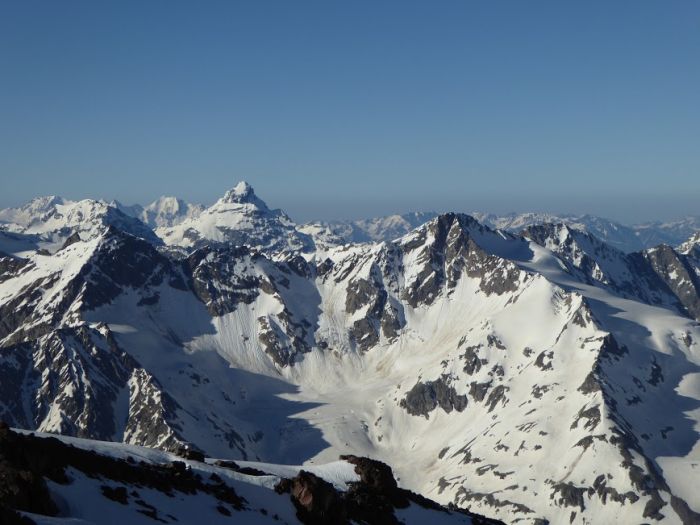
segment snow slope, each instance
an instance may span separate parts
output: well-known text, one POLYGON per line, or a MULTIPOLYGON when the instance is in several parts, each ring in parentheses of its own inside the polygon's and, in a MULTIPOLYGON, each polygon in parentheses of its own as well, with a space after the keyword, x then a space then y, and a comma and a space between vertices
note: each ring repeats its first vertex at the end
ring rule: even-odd
POLYGON ((323 523, 342 523, 360 513, 371 513, 370 523, 387 523, 418 524, 437 519, 442 523, 479 524, 488 521, 458 513, 453 513, 405 492, 386 493, 387 487, 368 485, 354 459, 341 460, 318 466, 307 467, 253 463, 242 465, 230 462, 185 458, 157 450, 127 445, 63 437, 51 443, 46 434, 17 433, 0 428, 0 455, 4 461, 0 468, 8 488, 22 487, 25 482, 16 480, 16 472, 23 472, 24 479, 32 479, 33 497, 27 501, 14 494, 3 494, 3 501, 36 524, 149 524, 155 521, 166 523, 232 523, 252 524, 267 523, 313 523, 313 516, 336 513, 337 519, 323 523), (391 508, 372 508, 372 497, 391 508), (284 481, 291 485, 291 492, 281 488, 284 481), (392 505, 390 495, 404 500, 392 505), (370 498, 367 502, 357 497, 358 493, 370 498))
POLYGON ((186 220, 196 218, 205 209, 204 205, 188 203, 175 197, 162 196, 151 203, 145 206, 138 205, 126 206, 117 201, 113 201, 111 205, 117 208, 124 213, 137 218, 153 229, 164 227, 172 227, 186 220))
POLYGON ((107 230, 110 226, 157 244, 162 243, 149 227, 138 220, 123 213, 116 208, 103 201, 87 199, 79 201, 72 201, 53 196, 35 198, 22 207, 0 210, 0 250, 9 253, 27 252, 27 248, 14 246, 8 249, 8 234, 20 235, 33 245, 53 252, 62 246, 70 236, 77 234, 84 240, 93 239, 107 230))
POLYGON ((255 195, 252 187, 245 182, 241 182, 210 207, 205 209, 200 213, 172 226, 164 226, 156 229, 156 233, 169 245, 174 245, 186 248, 195 248, 211 242, 223 242, 246 245, 258 248, 274 250, 285 249, 310 249, 313 245, 310 237, 298 231, 293 221, 281 211, 269 209, 265 203, 255 195))
POLYGON ((323 465, 346 453, 376 458, 393 465, 399 484, 444 504, 451 503, 510 523, 697 522, 700 502, 692 485, 698 480, 700 412, 700 327, 690 311, 693 286, 681 287, 681 268, 695 269, 693 255, 666 248, 629 255, 565 224, 530 229, 525 236, 490 229, 468 215, 442 214, 394 241, 308 246, 274 214, 253 214, 267 207, 243 184, 195 220, 198 234, 183 242, 189 254, 173 255, 114 227, 52 253, 0 258, 0 414, 14 426, 175 450, 187 443, 213 457, 281 464, 323 465), (225 222, 235 231, 210 240, 225 222))

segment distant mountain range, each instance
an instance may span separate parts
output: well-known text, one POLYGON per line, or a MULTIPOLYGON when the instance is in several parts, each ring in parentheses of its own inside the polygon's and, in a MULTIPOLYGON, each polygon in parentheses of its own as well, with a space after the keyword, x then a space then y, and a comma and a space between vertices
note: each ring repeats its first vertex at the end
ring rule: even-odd
MULTIPOLYGON (((575 229, 589 233, 624 252, 632 252, 663 244, 674 246, 679 245, 700 229, 700 216, 683 218, 676 221, 643 223, 628 226, 608 219, 591 215, 560 215, 541 213, 513 213, 506 215, 472 212, 471 216, 493 229, 500 229, 517 233, 531 226, 549 223, 564 223, 575 229)), ((300 229, 326 244, 386 241, 396 239, 438 215, 434 212, 416 212, 403 214, 351 221, 317 221, 302 225, 300 229)))
MULTIPOLYGON (((281 210, 271 210, 257 197, 249 184, 242 182, 209 207, 190 203, 175 197, 162 197, 145 206, 93 200, 73 201, 53 196, 34 199, 22 207, 0 210, 0 232, 33 234, 48 239, 62 239, 61 231, 72 231, 79 222, 86 221, 77 231, 95 231, 98 222, 106 224, 129 221, 125 216, 138 219, 143 223, 121 224, 120 228, 140 236, 148 236, 144 224, 167 244, 189 248, 208 242, 238 242, 244 245, 256 236, 260 248, 283 249, 282 245, 273 244, 284 238, 288 248, 309 250, 315 244, 322 246, 395 240, 439 215, 435 212, 413 212, 356 220, 315 221, 297 225, 281 210), (115 214, 115 209, 124 215, 115 214)), ((577 230, 587 232, 619 250, 629 253, 664 244, 677 247, 700 230, 700 216, 687 217, 672 221, 659 221, 627 225, 594 215, 555 214, 530 212, 501 215, 471 211, 471 216, 490 228, 518 233, 531 226, 545 224, 566 224, 577 230)))
POLYGON ((674 223, 626 227, 592 216, 445 214, 411 214, 356 221, 296 225, 283 211, 270 209, 246 183, 239 183, 209 208, 165 198, 143 208, 98 201, 40 197, 22 207, 0 211, 0 418, 19 432, 0 425, 0 474, 17 481, 17 490, 0 492, 0 514, 42 523, 94 523, 95 515, 113 513, 124 521, 155 517, 169 523, 228 513, 245 523, 263 522, 273 515, 289 523, 431 523, 451 519, 464 523, 634 523, 700 523, 700 236, 692 218, 674 223), (60 442, 25 436, 29 430, 63 435, 60 442), (362 458, 372 458, 392 466, 392 471, 362 458), (138 485, 139 475, 159 485, 138 485), (35 454, 44 461, 17 460, 35 454), (446 513, 448 505, 468 514, 446 513), (181 465, 170 452, 186 456, 181 465))

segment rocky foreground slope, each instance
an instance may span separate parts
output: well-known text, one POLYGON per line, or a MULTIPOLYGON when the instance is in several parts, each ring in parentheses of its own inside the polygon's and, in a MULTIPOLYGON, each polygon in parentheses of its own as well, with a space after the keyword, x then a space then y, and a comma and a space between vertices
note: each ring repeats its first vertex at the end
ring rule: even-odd
MULTIPOLYGON (((443 213, 394 241, 338 245, 318 242, 279 212, 270 212, 247 185, 239 185, 211 209, 182 221, 162 242, 111 223, 69 235, 61 246, 17 250, 0 256, 0 418, 15 427, 176 451, 185 445, 210 457, 306 465, 327 463, 344 454, 376 458, 393 466, 399 485, 431 499, 511 523, 698 523, 700 500, 695 487, 700 479, 700 329, 697 304, 700 266, 694 238, 678 249, 667 246, 626 254, 579 230, 563 225, 532 226, 520 234, 493 230, 467 215, 443 213)), ((29 234, 14 228, 15 241, 29 234)))
POLYGON ((342 456, 339 461, 307 470, 297 467, 213 460, 186 449, 180 451, 180 456, 137 447, 74 439, 64 439, 14 432, 0 422, 0 520, 6 525, 92 523, 96 524, 209 523, 287 523, 340 525, 352 523, 387 525, 430 522, 470 525, 496 525, 500 522, 454 509, 448 509, 416 494, 398 487, 390 468, 381 462, 354 456, 342 456))

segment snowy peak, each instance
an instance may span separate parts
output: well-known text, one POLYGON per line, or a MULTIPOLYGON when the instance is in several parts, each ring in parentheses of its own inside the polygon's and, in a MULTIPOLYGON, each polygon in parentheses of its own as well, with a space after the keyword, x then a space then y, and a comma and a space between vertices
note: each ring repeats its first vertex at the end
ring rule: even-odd
POLYGON ((319 246, 331 246, 352 243, 392 241, 405 235, 437 216, 436 212, 411 212, 400 215, 391 215, 367 219, 340 221, 316 221, 299 226, 300 231, 311 235, 319 246))
POLYGON ((566 214, 558 215, 546 213, 530 212, 526 213, 512 213, 504 215, 500 215, 481 213, 475 213, 474 216, 483 223, 493 228, 507 230, 513 232, 519 232, 533 226, 548 224, 566 224, 573 229, 589 233, 621 251, 628 252, 640 250, 645 247, 638 237, 637 233, 633 228, 608 219, 591 215, 576 215, 566 214))
POLYGON ((67 202, 61 197, 55 196, 45 196, 35 198, 19 208, 11 208, 0 210, 0 223, 9 223, 10 227, 15 226, 28 227, 33 221, 39 221, 48 214, 53 213, 59 205, 63 205, 67 202))
MULTIPOLYGON (((157 248, 111 221, 94 236, 72 233, 58 250, 0 259, 0 386, 0 418, 16 426, 175 450, 188 442, 191 454, 269 462, 243 465, 271 475, 285 468, 273 463, 305 463, 310 470, 346 454, 379 458, 395 467, 401 486, 513 523, 697 523, 700 500, 692 482, 697 478, 700 335, 700 283, 697 259, 668 245, 625 254, 572 222, 529 225, 524 235, 491 228, 468 215, 452 213, 414 219, 423 223, 395 239, 318 248, 282 211, 269 209, 247 184, 240 184, 211 206, 175 225, 157 228, 169 244, 186 250, 157 248)), ((50 201, 40 226, 54 221, 90 223, 87 207, 50 201)), ((411 217, 391 216, 362 231, 393 235, 409 226, 411 217)), ((176 215, 186 210, 181 200, 163 197, 151 208, 156 213, 176 215)), ((169 458, 166 453, 131 449, 135 457, 169 458)), ((50 485, 68 500, 72 487, 50 485)), ((145 489, 133 487, 145 501, 151 501, 145 489)), ((200 460, 191 469, 214 469, 200 460)), ((131 487, 121 493, 133 505, 131 487)), ((690 254, 698 238, 686 243, 690 254)))
MULTIPOLYGON (((20 208, 0 210, 0 221, 4 221, 3 230, 24 238, 25 244, 45 249, 52 252, 61 247, 70 236, 77 233, 85 240, 99 237, 110 226, 146 240, 154 244, 163 244, 151 229, 139 220, 126 214, 112 205, 102 200, 85 199, 78 201, 72 201, 59 197, 51 196, 35 199, 20 208)), ((22 245, 17 237, 15 245, 22 245)))
POLYGON ((262 213, 281 214, 280 210, 270 210, 266 203, 256 195, 252 186, 245 181, 241 181, 233 188, 227 191, 210 209, 229 210, 244 210, 255 213, 262 213))
POLYGON ((700 232, 695 232, 688 240, 683 243, 678 247, 678 251, 684 255, 688 255, 700 261, 700 232))
POLYGON ((661 244, 667 244, 672 246, 676 246, 682 243, 691 236, 700 231, 700 216, 691 216, 680 219, 664 222, 659 221, 641 224, 634 226, 635 231, 645 247, 652 247, 661 244))
POLYGON ((241 181, 233 188, 227 191, 219 202, 233 204, 231 203, 246 204, 253 204, 263 209, 268 209, 266 204, 257 197, 252 186, 247 181, 241 181))
POLYGON ((162 196, 157 199, 145 207, 139 204, 127 206, 118 201, 113 201, 109 204, 125 214, 138 219, 153 229, 173 226, 189 218, 198 216, 205 207, 200 204, 194 204, 186 202, 179 198, 167 196, 162 196))
POLYGON ((185 220, 199 216, 205 208, 201 205, 188 203, 179 198, 162 196, 144 208, 138 217, 152 228, 167 227, 181 223, 185 220))
POLYGON ((189 207, 184 201, 178 198, 169 196, 162 196, 144 208, 156 211, 160 211, 175 214, 181 213, 189 207))
POLYGON ((540 245, 557 254, 566 264, 570 273, 591 284, 613 290, 621 296, 635 298, 646 303, 673 309, 684 315, 700 321, 700 273, 697 269, 698 265, 692 258, 664 244, 643 251, 626 254, 610 246, 587 232, 577 230, 566 224, 541 224, 524 229, 524 235, 540 245))
MULTIPOLYGON (((680 244, 694 232, 700 231, 700 218, 690 217, 676 221, 628 225, 609 219, 593 215, 557 214, 538 212, 512 213, 501 215, 479 212, 474 212, 470 214, 483 224, 491 228, 517 233, 532 226, 547 224, 567 224, 573 229, 586 232, 615 248, 626 253, 638 251, 664 243, 674 246, 680 244)), ((339 221, 317 221, 302 225, 301 230, 313 236, 320 245, 330 246, 355 242, 388 241, 398 238, 438 215, 433 212, 419 212, 357 220, 339 221)))
POLYGON ((174 226, 158 228, 156 231, 166 244, 188 249, 196 248, 212 243, 225 243, 275 251, 287 250, 298 251, 312 251, 314 244, 310 236, 299 231, 295 223, 280 210, 272 210, 260 199, 256 196, 252 187, 247 182, 241 182, 210 207, 174 226))

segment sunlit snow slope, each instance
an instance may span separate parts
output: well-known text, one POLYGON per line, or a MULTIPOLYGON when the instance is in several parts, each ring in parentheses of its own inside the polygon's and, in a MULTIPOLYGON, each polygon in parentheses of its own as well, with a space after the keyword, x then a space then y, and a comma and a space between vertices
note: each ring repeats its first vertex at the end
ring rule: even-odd
POLYGON ((700 518, 700 444, 700 327, 697 321, 699 262, 693 238, 677 250, 667 246, 627 254, 567 225, 532 226, 521 235, 490 229, 468 215, 443 213, 396 240, 355 244, 313 243, 282 215, 270 212, 247 185, 239 185, 215 206, 172 227, 167 248, 113 226, 52 252, 26 251, 0 257, 0 417, 13 426, 176 451, 186 443, 210 456, 282 464, 323 464, 347 454, 377 458, 392 465, 400 485, 444 504, 450 503, 510 523, 697 523, 700 518))

